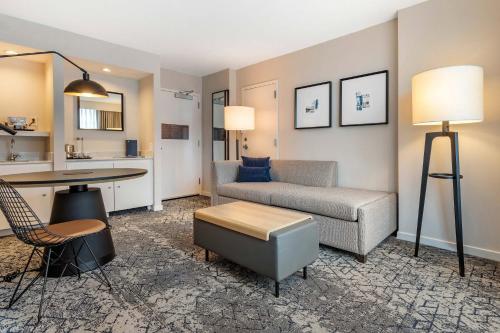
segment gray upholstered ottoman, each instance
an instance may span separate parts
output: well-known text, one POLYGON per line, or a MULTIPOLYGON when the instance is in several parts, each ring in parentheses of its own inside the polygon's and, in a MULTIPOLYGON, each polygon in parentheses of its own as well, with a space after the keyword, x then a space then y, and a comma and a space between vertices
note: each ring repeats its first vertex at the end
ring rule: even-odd
POLYGON ((233 203, 205 208, 195 212, 193 228, 194 244, 205 249, 205 259, 209 261, 209 251, 212 251, 231 261, 275 280, 275 296, 279 297, 279 282, 301 269, 303 270, 303 277, 307 279, 307 266, 317 259, 319 247, 319 237, 317 223, 308 215, 278 208, 244 202, 235 202, 233 203))

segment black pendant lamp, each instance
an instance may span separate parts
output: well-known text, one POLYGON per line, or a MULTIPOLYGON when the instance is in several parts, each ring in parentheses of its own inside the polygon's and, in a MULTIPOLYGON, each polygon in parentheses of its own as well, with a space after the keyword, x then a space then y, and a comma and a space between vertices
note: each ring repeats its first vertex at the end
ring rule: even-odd
POLYGON ((107 97, 108 93, 104 87, 98 83, 89 79, 89 75, 86 71, 83 75, 83 79, 74 80, 67 85, 64 91, 64 93, 68 95, 90 97, 107 97))
POLYGON ((15 54, 4 55, 0 55, 0 58, 5 58, 14 57, 35 55, 46 54, 55 54, 61 57, 76 67, 83 72, 83 78, 70 82, 67 86, 64 91, 65 94, 74 96, 95 97, 108 97, 108 94, 106 90, 103 86, 96 82, 91 80, 87 71, 56 51, 44 51, 42 52, 38 52, 15 54))

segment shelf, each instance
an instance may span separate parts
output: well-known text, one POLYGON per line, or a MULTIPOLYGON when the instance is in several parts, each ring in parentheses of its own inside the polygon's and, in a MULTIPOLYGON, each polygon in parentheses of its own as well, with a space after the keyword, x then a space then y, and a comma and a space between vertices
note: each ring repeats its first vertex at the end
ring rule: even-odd
MULTIPOLYGON (((49 132, 39 131, 19 131, 12 137, 49 137, 50 135, 50 133, 49 132)), ((10 137, 13 136, 3 131, 0 131, 0 136, 8 136, 10 137)))
MULTIPOLYGON (((441 179, 454 179, 456 178, 454 174, 448 173, 429 173, 429 177, 441 179)), ((463 175, 460 175, 460 179, 464 178, 463 177, 463 175)))

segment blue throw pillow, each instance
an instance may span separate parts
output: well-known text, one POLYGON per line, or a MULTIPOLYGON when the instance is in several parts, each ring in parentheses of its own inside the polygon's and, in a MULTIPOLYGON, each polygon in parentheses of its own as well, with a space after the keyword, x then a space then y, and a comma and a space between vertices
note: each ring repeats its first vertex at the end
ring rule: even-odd
POLYGON ((267 182, 271 181, 270 173, 269 171, 270 167, 248 167, 239 165, 238 173, 237 182, 267 182))
POLYGON ((270 157, 259 158, 249 157, 242 156, 243 166, 248 167, 266 167, 270 168, 270 157))

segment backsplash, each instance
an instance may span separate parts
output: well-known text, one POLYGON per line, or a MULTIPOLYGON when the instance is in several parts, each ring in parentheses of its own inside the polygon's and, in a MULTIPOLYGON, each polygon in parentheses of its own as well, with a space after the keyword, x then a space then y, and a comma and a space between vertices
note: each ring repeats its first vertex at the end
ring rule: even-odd
MULTIPOLYGON (((52 153, 50 152, 20 152, 16 151, 16 154, 19 154, 15 161, 51 161, 52 159, 52 153)), ((0 161, 7 161, 9 156, 9 152, 0 152, 0 161)))

